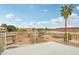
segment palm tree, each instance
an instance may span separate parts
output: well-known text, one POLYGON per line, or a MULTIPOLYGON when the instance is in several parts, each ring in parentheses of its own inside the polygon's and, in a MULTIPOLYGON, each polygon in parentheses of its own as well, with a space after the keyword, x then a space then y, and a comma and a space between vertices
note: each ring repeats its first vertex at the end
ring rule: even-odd
POLYGON ((68 17, 72 14, 73 8, 73 6, 71 5, 64 5, 66 6, 62 6, 61 9, 61 14, 64 18, 65 22, 65 26, 64 30, 65 32, 64 41, 66 42, 70 41, 68 40, 67 31, 67 21, 68 17))

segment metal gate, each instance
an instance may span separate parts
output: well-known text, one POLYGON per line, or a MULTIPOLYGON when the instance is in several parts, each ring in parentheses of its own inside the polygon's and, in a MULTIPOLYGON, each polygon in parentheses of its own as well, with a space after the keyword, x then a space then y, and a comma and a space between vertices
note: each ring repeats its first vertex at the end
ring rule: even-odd
POLYGON ((7 32, 6 35, 6 43, 7 47, 12 47, 16 46, 17 48, 17 46, 26 45, 39 43, 46 42, 44 39, 43 34, 44 36, 44 32, 33 31, 31 32, 7 32))

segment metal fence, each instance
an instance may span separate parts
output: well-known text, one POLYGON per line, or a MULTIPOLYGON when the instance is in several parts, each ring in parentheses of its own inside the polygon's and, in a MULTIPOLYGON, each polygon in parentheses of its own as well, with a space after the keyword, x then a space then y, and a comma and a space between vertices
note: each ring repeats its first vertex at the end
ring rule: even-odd
POLYGON ((79 33, 72 33, 70 34, 71 36, 70 35, 71 39, 67 44, 73 46, 79 47, 79 33))
POLYGON ((44 33, 46 32, 42 31, 34 31, 32 32, 7 32, 6 35, 6 43, 7 47, 13 47, 13 46, 22 45, 26 44, 26 45, 30 44, 34 44, 39 43, 46 42, 44 35, 46 35, 44 33), (10 46, 10 45, 11 45, 11 46, 10 46))
MULTIPOLYGON (((58 40, 59 39, 59 35, 61 34, 53 33, 51 33, 51 34, 46 31, 33 31, 31 32, 10 32, 4 33, 0 33, 0 51, 4 50, 6 48, 12 48, 22 45, 26 44, 26 45, 30 44, 34 44, 39 43, 46 42, 50 40, 48 37, 47 39, 45 35, 49 35, 50 36, 54 35, 58 36, 58 40)), ((72 39, 68 42, 70 43, 67 43, 67 45, 79 46, 79 34, 73 34, 71 35, 72 39), (75 36, 77 39, 74 39, 75 36)), ((60 37, 61 37, 62 36, 60 36, 60 37)))

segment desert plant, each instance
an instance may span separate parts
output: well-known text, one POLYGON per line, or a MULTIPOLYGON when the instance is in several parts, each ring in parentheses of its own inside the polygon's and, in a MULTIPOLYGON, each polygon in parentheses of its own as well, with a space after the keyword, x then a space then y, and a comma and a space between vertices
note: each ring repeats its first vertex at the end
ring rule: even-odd
POLYGON ((64 5, 66 6, 62 6, 61 9, 61 14, 64 18, 65 22, 65 28, 64 29, 65 33, 64 37, 64 41, 67 42, 68 41, 67 37, 68 39, 67 35, 68 37, 67 32, 67 21, 68 17, 72 14, 73 10, 73 6, 71 5, 64 5))

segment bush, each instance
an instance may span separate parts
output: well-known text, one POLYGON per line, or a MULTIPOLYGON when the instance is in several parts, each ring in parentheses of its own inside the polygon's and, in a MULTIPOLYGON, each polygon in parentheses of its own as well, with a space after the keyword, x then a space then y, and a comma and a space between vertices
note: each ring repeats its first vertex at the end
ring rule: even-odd
POLYGON ((64 41, 67 42, 70 40, 71 40, 71 34, 69 33, 65 33, 64 37, 64 41), (68 35, 68 39, 67 41, 67 37, 68 35))
POLYGON ((12 25, 8 25, 7 28, 8 32, 15 31, 18 29, 16 27, 12 25))
POLYGON ((2 24, 1 26, 6 28, 8 32, 12 32, 17 30, 17 28, 13 25, 2 24))
POLYGON ((68 33, 68 40, 71 40, 71 35, 72 34, 68 33))
POLYGON ((0 45, 0 55, 4 50, 4 46, 2 45, 0 45))
POLYGON ((67 33, 65 33, 64 36, 64 41, 67 42, 67 33))

